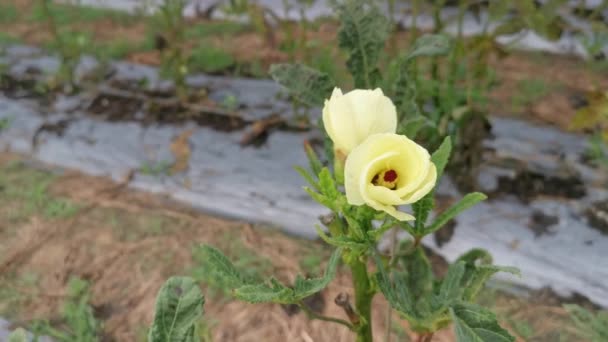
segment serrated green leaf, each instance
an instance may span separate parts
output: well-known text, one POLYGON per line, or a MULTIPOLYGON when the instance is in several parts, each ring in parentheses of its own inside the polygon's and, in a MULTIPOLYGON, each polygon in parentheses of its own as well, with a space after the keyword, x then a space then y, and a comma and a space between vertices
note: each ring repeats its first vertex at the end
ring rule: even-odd
POLYGON ((333 176, 328 168, 324 167, 321 171, 318 176, 319 180, 319 185, 321 189, 321 193, 327 197, 331 200, 335 200, 338 196, 339 192, 336 186, 333 176))
POLYGON ((449 306, 451 302, 459 300, 461 295, 463 291, 462 284, 462 280, 465 274, 466 265, 462 262, 458 262, 449 266, 448 271, 441 283, 440 289, 438 294, 437 294, 435 302, 440 304, 449 306))
POLYGON ((458 342, 512 342, 516 339, 498 324, 495 314, 488 310, 478 305, 467 303, 459 303, 450 308, 450 312, 455 326, 456 337, 458 342))
POLYGON ((357 251, 363 251, 369 248, 369 246, 363 243, 356 241, 351 238, 347 236, 341 236, 331 237, 326 234, 322 229, 322 228, 317 225, 316 224, 315 228, 319 236, 323 240, 330 245, 337 247, 346 248, 357 251))
POLYGON ((338 248, 331 256, 325 272, 323 276, 319 278, 305 279, 297 276, 294 287, 294 298, 296 302, 323 290, 335 277, 340 259, 342 249, 338 248))
POLYGON ((426 228, 426 233, 430 234, 440 229, 441 228, 454 217, 478 203, 486 199, 487 195, 477 192, 473 193, 470 193, 465 196, 458 202, 442 213, 436 218, 430 226, 426 228))
POLYGON ((472 264, 470 265, 483 264, 491 264, 493 260, 491 254, 487 251, 483 249, 479 248, 474 248, 463 254, 455 261, 457 262, 461 261, 466 263, 467 265, 472 264))
POLYGON ((304 147, 305 152, 309 161, 309 166, 313 174, 318 175, 322 170, 323 166, 316 153, 312 146, 307 142, 305 142, 304 147))
POLYGON ((445 168, 449 160, 451 153, 452 147, 451 138, 448 136, 444 138, 442 143, 439 147, 431 156, 431 160, 434 164, 437 170, 437 179, 439 180, 442 176, 445 168))
POLYGON ((202 245, 200 248, 207 261, 207 265, 210 267, 209 272, 216 277, 221 279, 224 284, 232 289, 234 289, 245 284, 245 280, 230 260, 217 249, 208 245, 202 245))
POLYGON ((392 274, 395 276, 393 285, 393 279, 391 279, 391 275, 387 270, 383 262, 378 255, 374 255, 375 262, 377 267, 376 280, 379 288, 389 303, 391 307, 401 314, 405 319, 412 320, 416 315, 416 311, 414 307, 414 300, 405 283, 406 283, 403 276, 396 273, 392 274))
POLYGON ((293 167, 306 181, 308 183, 317 191, 321 191, 320 187, 317 182, 309 172, 302 167, 298 166, 293 167))
POLYGON ((334 83, 328 75, 304 65, 298 64, 275 64, 270 67, 270 74, 275 81, 288 89, 295 98, 303 103, 313 107, 322 106, 325 99, 329 98, 334 87, 334 83))
POLYGON ((29 342, 27 336, 26 331, 22 328, 18 328, 12 332, 8 337, 8 342, 29 342))
POLYGON ((253 284, 240 287, 234 291, 235 298, 252 303, 272 302, 283 304, 294 304, 324 289, 335 277, 342 249, 338 248, 332 255, 328 263, 327 268, 323 276, 318 278, 305 279, 297 275, 293 289, 282 284, 274 278, 270 279, 269 284, 253 284))
POLYGON ((418 38, 414 43, 412 47, 406 57, 407 61, 421 56, 425 56, 429 57, 445 55, 450 51, 451 47, 451 39, 447 35, 439 34, 427 34, 418 38))
POLYGON ((334 201, 330 199, 326 196, 316 192, 310 188, 304 186, 304 190, 310 195, 313 200, 326 207, 332 210, 333 211, 335 206, 334 205, 334 201))
POLYGON ((472 270, 466 270, 471 275, 468 275, 463 295, 463 300, 468 301, 472 301, 476 297, 479 292, 484 286, 487 281, 495 274, 499 272, 503 272, 510 273, 516 275, 520 275, 520 270, 514 267, 501 266, 493 265, 481 265, 477 266, 474 266, 472 270))
POLYGON ((271 302, 288 304, 293 302, 289 300, 292 294, 292 290, 274 280, 275 284, 272 286, 265 284, 254 284, 241 286, 234 291, 234 294, 237 299, 251 303, 258 303, 271 302))
POLYGON ((389 33, 390 26, 388 20, 377 7, 372 2, 361 0, 345 0, 343 1, 336 1, 333 5, 341 23, 341 26, 338 33, 338 40, 339 46, 347 52, 349 56, 347 62, 347 66, 354 79, 354 84, 355 88, 366 89, 372 89, 378 86, 381 76, 377 64, 379 57, 389 33))
POLYGON ((419 246, 414 252, 400 258, 400 262, 405 268, 405 278, 407 287, 413 298, 419 299, 427 297, 432 291, 434 277, 433 276, 431 265, 423 248, 419 246))
POLYGON ((150 330, 148 338, 148 342, 194 342, 194 331, 196 322, 200 319, 203 313, 204 298, 198 285, 195 280, 189 277, 170 277, 160 290, 156 302, 154 321, 150 330))
POLYGON ((431 211, 435 205, 434 195, 434 191, 432 191, 421 199, 412 205, 413 213, 414 211, 415 221, 414 229, 417 234, 422 234, 424 229, 425 224, 431 211))
POLYGON ((398 133, 406 136, 411 139, 415 139, 419 131, 428 123, 428 119, 420 115, 410 119, 405 118, 398 129, 398 133))

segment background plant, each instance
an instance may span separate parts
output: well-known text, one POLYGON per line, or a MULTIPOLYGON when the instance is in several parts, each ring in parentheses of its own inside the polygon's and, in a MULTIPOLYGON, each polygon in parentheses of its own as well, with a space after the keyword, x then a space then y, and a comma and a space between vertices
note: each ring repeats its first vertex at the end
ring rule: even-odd
POLYGON ((183 16, 183 12, 186 4, 186 0, 164 0, 158 9, 158 13, 153 18, 152 23, 155 33, 155 44, 161 55, 161 76, 169 78, 174 82, 177 96, 182 99, 187 99, 187 92, 185 80, 189 70, 188 65, 189 58, 186 51, 183 46, 185 35, 185 21, 183 16))
POLYGON ((59 342, 77 341, 88 342, 95 342, 100 341, 100 324, 94 316, 93 309, 89 303, 90 299, 89 286, 87 282, 77 278, 72 278, 68 284, 68 288, 66 300, 64 304, 62 316, 63 324, 57 327, 48 321, 38 321, 33 324, 32 329, 36 336, 48 336, 59 342))

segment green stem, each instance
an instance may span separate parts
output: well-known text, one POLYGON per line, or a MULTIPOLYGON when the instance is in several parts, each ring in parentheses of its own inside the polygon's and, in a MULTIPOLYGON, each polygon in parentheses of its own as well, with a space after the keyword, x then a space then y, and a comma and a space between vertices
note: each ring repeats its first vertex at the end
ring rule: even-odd
POLYGON ((357 327, 356 325, 357 335, 356 342, 373 342, 371 315, 371 306, 374 293, 371 287, 366 261, 368 257, 364 257, 364 261, 357 259, 350 263, 351 270, 353 278, 353 282, 355 294, 355 309, 360 318, 357 327))

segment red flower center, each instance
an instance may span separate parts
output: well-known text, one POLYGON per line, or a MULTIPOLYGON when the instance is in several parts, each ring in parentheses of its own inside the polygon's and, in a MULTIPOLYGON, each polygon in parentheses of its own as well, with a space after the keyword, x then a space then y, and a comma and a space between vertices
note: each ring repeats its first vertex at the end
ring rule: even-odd
POLYGON ((397 174, 395 170, 389 170, 385 172, 383 178, 385 182, 394 182, 397 178, 397 174))

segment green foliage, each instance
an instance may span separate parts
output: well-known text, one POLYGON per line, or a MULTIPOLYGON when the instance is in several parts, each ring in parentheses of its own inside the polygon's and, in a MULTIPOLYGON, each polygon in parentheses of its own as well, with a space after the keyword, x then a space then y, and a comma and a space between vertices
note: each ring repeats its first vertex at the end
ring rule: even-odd
POLYGON ((455 325, 457 341, 462 342, 510 342, 515 341, 515 338, 497 324, 496 316, 490 311, 477 305, 468 303, 462 303, 453 306, 450 310, 451 315, 455 325))
MULTIPOLYGON (((412 205, 412 208, 416 219, 415 223, 414 232, 409 232, 418 235, 425 231, 424 226, 425 225, 429 215, 435 204, 434 197, 434 190, 429 193, 420 200, 412 205)), ((439 182, 450 157, 452 146, 450 137, 446 137, 439 147, 431 156, 431 160, 436 167, 437 175, 437 183, 439 182)))
POLYGON ((20 39, 17 37, 11 34, 4 32, 0 32, 0 48, 4 45, 12 44, 20 42, 20 39))
POLYGON ((349 56, 347 62, 347 66, 354 80, 355 88, 372 89, 379 85, 381 78, 380 71, 377 64, 382 50, 389 33, 389 24, 387 19, 374 4, 374 3, 362 0, 345 0, 340 2, 336 1, 333 6, 339 18, 341 25, 338 34, 338 40, 339 46, 347 52, 349 56))
POLYGON ((148 340, 150 342, 193 342, 198 341, 197 325, 203 314, 204 297, 196 281, 188 277, 170 277, 160 290, 157 297, 154 320, 150 329, 148 340))
POLYGON ((525 79, 518 81, 517 86, 518 92, 513 96, 512 101, 514 106, 519 109, 525 106, 532 104, 536 101, 540 99, 550 93, 555 87, 555 86, 550 85, 545 81, 541 79, 525 79))
POLYGON ((19 328, 14 331, 8 336, 8 342, 28 342, 27 334, 25 330, 23 328, 19 328))
POLYGON ((223 279, 229 288, 233 289, 233 294, 237 299, 253 303, 268 302, 272 302, 284 304, 295 304, 300 303, 303 299, 312 295, 324 289, 335 276, 340 258, 341 250, 337 249, 329 260, 325 274, 319 278, 306 279, 300 276, 297 276, 293 286, 289 287, 272 278, 262 283, 254 283, 242 276, 233 264, 220 252, 216 249, 210 246, 205 245, 200 247, 207 258, 210 272, 216 277, 223 279))
POLYGON ((23 165, 17 164, 2 169, 2 176, 0 179, 0 185, 5 190, 1 193, 5 199, 12 202, 16 200, 20 200, 20 205, 19 209, 13 212, 14 218, 24 218, 33 214, 39 214, 52 219, 66 218, 75 215, 79 209, 77 205, 65 199, 52 196, 48 193, 48 189, 53 179, 51 175, 41 172, 31 172, 26 180, 22 178, 24 170, 23 165))
POLYGON ((203 39, 211 37, 224 36, 230 36, 238 34, 244 32, 248 29, 247 25, 239 22, 224 20, 217 21, 212 21, 206 22, 203 24, 195 25, 187 28, 185 31, 185 37, 192 39, 203 39))
POLYGON ((19 15, 18 14, 18 10, 15 5, 11 4, 0 4, 0 24, 5 24, 12 23, 18 20, 19 15))
POLYGON ((588 310, 578 305, 572 304, 568 304, 563 306, 566 309, 574 323, 578 333, 582 337, 588 339, 592 342, 600 342, 608 340, 608 311, 600 311, 595 314, 588 310))
POLYGON ((425 232, 432 233, 440 229, 444 225, 459 214, 464 211, 487 198, 487 196, 483 194, 478 192, 474 192, 466 195, 462 198, 455 204, 439 215, 430 226, 425 229, 425 232))
MULTIPOLYGON (((231 234, 226 234, 222 239, 219 244, 227 255, 234 261, 234 274, 238 274, 242 279, 235 283, 232 277, 223 277, 221 273, 216 272, 214 266, 219 261, 215 259, 224 256, 220 253, 209 258, 210 252, 198 246, 193 249, 193 256, 196 266, 191 272, 193 277, 208 286, 208 295, 212 295, 217 294, 223 296, 231 296, 232 289, 245 283, 251 283, 262 282, 265 276, 269 274, 273 269, 271 261, 245 246, 240 239, 231 234)), ((231 264, 226 258, 225 262, 231 264)))
POLYGON ((140 166, 139 170, 142 174, 155 177, 166 176, 170 174, 171 167, 173 163, 167 160, 155 161, 157 162, 146 161, 140 166))
POLYGON ((63 305, 62 320, 66 323, 59 328, 56 328, 46 321, 35 322, 32 328, 33 332, 38 336, 46 335, 59 342, 70 342, 74 341, 85 342, 96 342, 101 340, 99 335, 101 327, 99 323, 94 316, 93 309, 90 304, 89 285, 87 282, 77 278, 72 278, 68 285, 68 297, 63 305))
POLYGON ((334 83, 328 75, 301 64, 276 64, 271 66, 270 70, 270 74, 276 82, 287 88, 295 98, 305 104, 312 106, 318 106, 322 105, 325 99, 329 98, 334 87, 334 83))
POLYGON ((376 256, 376 262, 378 269, 376 276, 379 288, 390 304, 400 315, 408 320, 414 330, 422 333, 435 331, 446 326, 451 319, 449 313, 457 308, 471 304, 477 294, 491 276, 500 271, 519 274, 518 270, 513 268, 491 265, 491 258, 488 253, 482 250, 473 250, 465 254, 449 267, 446 276, 441 280, 435 278, 431 271, 431 267, 422 247, 415 247, 412 251, 411 244, 405 243, 406 248, 401 248, 405 253, 399 260, 398 267, 393 270, 392 275, 384 263, 376 256))
POLYGON ((34 21, 46 21, 49 14, 53 16, 57 25, 63 26, 78 23, 88 23, 103 20, 108 20, 123 25, 127 25, 133 22, 133 16, 123 11, 109 9, 82 5, 61 4, 54 1, 44 0, 49 3, 48 14, 43 4, 37 3, 33 8, 29 16, 29 20, 34 21))
POLYGON ((224 71, 234 66, 235 64, 235 59, 230 53, 220 48, 216 48, 208 45, 201 45, 193 50, 190 54, 188 64, 192 71, 200 71, 208 73, 216 73, 224 71))
POLYGON ((183 13, 186 4, 184 0, 163 0, 151 22, 151 28, 155 33, 156 47, 161 51, 161 60, 160 73, 162 77, 169 78, 174 82, 178 97, 184 99, 188 96, 185 82, 185 78, 188 72, 188 61, 190 59, 182 45, 184 41, 186 25, 184 20, 183 13))

